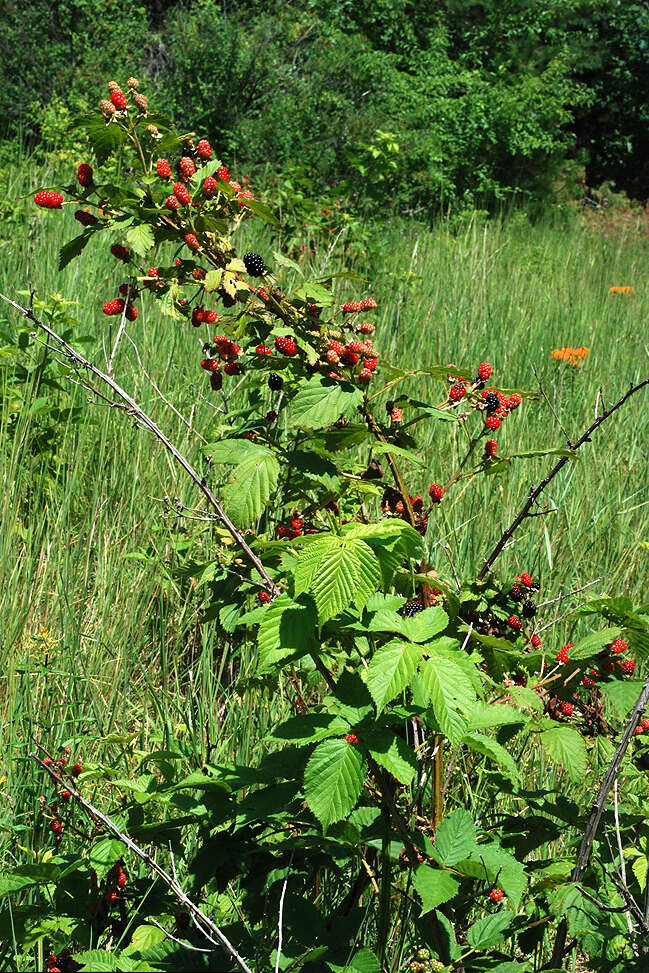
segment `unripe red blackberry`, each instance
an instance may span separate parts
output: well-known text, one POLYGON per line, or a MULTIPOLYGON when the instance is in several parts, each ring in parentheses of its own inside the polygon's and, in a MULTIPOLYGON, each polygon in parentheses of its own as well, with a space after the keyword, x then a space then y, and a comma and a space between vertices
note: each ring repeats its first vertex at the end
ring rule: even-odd
POLYGON ((171 173, 171 168, 169 163, 167 159, 161 158, 156 163, 156 170, 159 177, 166 180, 170 177, 171 173))
POLYGON ((70 769, 70 775, 75 778, 79 776, 83 769, 81 762, 75 762, 70 769))
POLYGON ((255 353, 260 356, 268 356, 272 355, 272 351, 267 345, 259 344, 255 349, 255 353))
POLYGON ((531 588, 533 584, 532 578, 530 574, 526 572, 521 574, 520 581, 526 587, 531 588))
POLYGON ((210 144, 206 139, 200 139, 196 147, 196 150, 199 157, 206 160, 211 157, 212 151, 210 144))
POLYGON ((100 110, 102 114, 105 118, 110 119, 115 113, 115 107, 112 102, 106 99, 102 99, 99 104, 100 110))
POLYGON ((349 733, 344 735, 344 739, 347 744, 353 745, 358 744, 359 740, 358 736, 353 733, 349 733))
POLYGON ((271 602, 271 596, 268 592, 262 591, 258 595, 259 601, 263 604, 267 604, 271 602))
POLYGON ((537 649, 541 647, 542 643, 540 636, 536 634, 533 634, 530 639, 530 643, 532 647, 537 649))
POLYGON ((360 310, 369 310, 377 308, 377 301, 373 298, 364 298, 360 303, 360 310))
POLYGON ((358 363, 360 357, 357 353, 353 351, 348 348, 346 348, 343 355, 343 359, 346 364, 352 366, 358 363))
POLYGON ((560 705, 560 709, 561 713, 565 716, 569 716, 573 715, 574 710, 572 704, 566 701, 562 701, 560 705))
POLYGON ((376 329, 374 324, 370 322, 361 322, 357 327, 358 333, 369 335, 374 333, 376 329))
POLYGON ((110 93, 110 100, 117 110, 125 110, 127 106, 127 102, 126 98, 121 91, 115 90, 110 93))
POLYGON ((204 319, 206 323, 211 324, 215 323, 218 319, 218 315, 216 311, 209 310, 205 312, 205 317, 204 319))
POLYGON ((517 393, 513 393, 508 400, 508 405, 509 409, 515 409, 519 407, 522 401, 521 395, 517 393))
POLYGON ((194 161, 190 158, 186 157, 182 157, 179 162, 179 169, 183 177, 187 179, 196 173, 196 167, 194 161))
POLYGON ((173 184, 173 192, 178 201, 184 205, 189 205, 191 202, 191 197, 186 187, 180 181, 173 184))
POLYGON ((166 207, 171 210, 178 210, 180 206, 179 202, 175 195, 171 195, 166 198, 165 203, 166 207))
POLYGON ((83 210, 77 210, 74 215, 75 219, 79 222, 85 227, 93 225, 98 222, 96 217, 91 213, 87 211, 83 210))
POLYGON ((68 790, 63 790, 60 794, 60 800, 65 803, 68 803, 71 799, 72 796, 70 791, 68 790))
POLYGON ((134 98, 135 103, 139 111, 139 114, 146 114, 148 111, 148 102, 146 97, 142 94, 136 94, 134 98))
POLYGON ((432 484, 429 488, 429 495, 433 503, 441 503, 443 496, 443 490, 441 486, 437 484, 432 484))
POLYGON ((484 362, 479 365, 477 372, 478 376, 480 380, 484 381, 488 380, 491 374, 491 364, 487 362, 484 362))
POLYGON ((513 630, 518 631, 522 628, 522 624, 520 620, 514 616, 508 616, 507 623, 513 630))
POLYGON ((357 312, 361 310, 361 305, 359 302, 351 301, 345 303, 342 308, 343 313, 353 313, 357 312))
POLYGON ((569 660, 569 649, 574 647, 571 645, 565 645, 558 652, 556 657, 556 661, 561 664, 566 664, 569 660))
POLYGON ((79 184, 85 188, 86 188, 92 185, 93 179, 93 168, 87 163, 82 163, 78 166, 77 173, 79 184))
POLYGON ((489 458, 493 458, 496 454, 497 450, 497 443, 495 439, 489 439, 485 441, 485 456, 489 458))
POLYGON ((44 190, 37 192, 34 198, 34 203, 39 206, 45 208, 54 209, 61 208, 63 201, 63 197, 60 193, 48 190, 44 190))
POLYGON ((194 234, 187 233, 184 238, 186 244, 190 250, 195 251, 200 250, 200 244, 197 238, 194 234))
POLYGON ((250 276, 255 277, 263 276, 266 272, 266 267, 263 258, 257 253, 253 252, 249 252, 243 255, 243 261, 247 272, 250 276))
POLYGON ((204 179, 203 185, 203 189, 205 194, 209 199, 213 196, 217 189, 218 185, 217 181, 213 176, 209 176, 204 179))
POLYGON ((610 648, 611 652, 615 654, 620 654, 628 650, 628 644, 625 640, 621 639, 617 639, 611 643, 610 648))
POLYGON ((147 272, 147 276, 150 277, 155 278, 159 278, 159 272, 157 267, 150 267, 147 272))
POLYGON ((626 675, 633 675, 635 671, 635 664, 634 660, 630 659, 626 659, 622 664, 621 669, 622 673, 626 675))
POLYGON ((488 415, 485 420, 486 427, 492 431, 496 431, 500 427, 501 423, 501 419, 495 415, 488 415))
POLYGON ((225 373, 230 376, 235 376, 241 374, 243 370, 241 365, 237 362, 228 362, 224 368, 225 373))
POLYGON ((126 319, 132 322, 136 320, 138 315, 138 311, 132 304, 128 304, 126 308, 125 315, 126 319))
POLYGON ((459 383, 455 383, 451 388, 449 392, 449 397, 451 401, 456 402, 460 401, 466 394, 466 390, 463 384, 459 383))
POLYGON ((200 364, 201 368, 209 372, 217 371, 219 367, 219 363, 214 359, 208 358, 202 360, 200 364))
POLYGON ((227 169, 223 164, 216 170, 216 174, 218 178, 227 183, 229 178, 227 169))
POLYGON ((213 372, 210 377, 210 382, 211 388, 215 391, 221 390, 223 382, 223 378, 221 372, 213 372))
POLYGON ((361 369, 358 375, 358 381, 364 384, 369 383, 372 378, 372 371, 366 367, 361 369))
POLYGON ((53 820, 50 826, 52 832, 55 837, 58 838, 62 835, 63 831, 63 826, 61 822, 57 820, 53 820))
POLYGON ((280 391, 283 386, 283 380, 280 375, 275 373, 271 373, 268 377, 268 386, 271 391, 280 391))
POLYGON ((374 373, 378 365, 378 360, 375 358, 366 358, 364 364, 364 369, 374 373))
POLYGON ((641 722, 641 727, 642 725, 643 730, 649 730, 649 718, 643 718, 641 722))
POLYGON ((494 888, 489 894, 490 901, 496 904, 500 902, 504 897, 504 892, 498 888, 494 888))
POLYGON ((123 299, 119 298, 111 301, 103 305, 103 313, 109 316, 114 316, 122 313, 125 307, 125 303, 123 299))
POLYGON ((125 247, 120 244, 116 243, 109 248, 111 253, 115 258, 127 263, 130 259, 130 253, 129 249, 125 247))
POLYGON ((280 336, 275 339, 275 346, 277 351, 290 357, 295 355, 298 350, 298 346, 292 337, 280 336))

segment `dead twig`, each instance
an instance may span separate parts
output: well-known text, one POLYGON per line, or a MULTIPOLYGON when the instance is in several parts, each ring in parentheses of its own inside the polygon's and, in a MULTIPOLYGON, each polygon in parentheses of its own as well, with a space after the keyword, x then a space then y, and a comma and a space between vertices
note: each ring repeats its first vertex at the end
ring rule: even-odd
POLYGON ((570 444, 570 452, 559 459, 538 486, 532 487, 523 506, 512 522, 503 532, 491 553, 486 559, 477 576, 477 580, 483 580, 495 561, 511 539, 512 536, 524 520, 529 517, 531 512, 539 497, 555 477, 559 473, 581 446, 590 441, 592 435, 602 423, 618 410, 630 397, 649 384, 649 376, 637 384, 631 383, 630 387, 622 397, 609 408, 596 417, 589 427, 576 442, 570 444))
POLYGON ((160 429, 154 421, 125 390, 120 387, 109 374, 104 373, 81 355, 60 336, 35 316, 31 307, 26 308, 0 293, 0 298, 41 329, 58 347, 62 356, 70 362, 75 369, 83 369, 110 387, 123 404, 115 403, 154 435, 170 453, 204 495, 218 518, 239 545, 250 563, 261 576, 268 591, 276 595, 279 590, 268 574, 262 562, 227 515, 217 498, 208 487, 205 481, 184 456, 160 429))

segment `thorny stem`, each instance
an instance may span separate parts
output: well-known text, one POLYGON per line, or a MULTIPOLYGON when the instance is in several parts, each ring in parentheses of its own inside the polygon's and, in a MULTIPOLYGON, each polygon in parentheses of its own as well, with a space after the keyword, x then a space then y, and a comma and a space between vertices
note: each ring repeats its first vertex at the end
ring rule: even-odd
MULTIPOLYGON (((186 894, 175 877, 171 876, 145 851, 137 845, 133 839, 119 829, 113 821, 87 801, 80 793, 71 778, 63 776, 45 763, 36 752, 29 755, 41 769, 45 770, 57 785, 64 783, 66 788, 72 795, 75 800, 94 820, 99 822, 157 875, 169 889, 178 901, 189 911, 196 926, 211 942, 219 943, 244 973, 253 973, 245 960, 220 929, 186 894)), ((51 761, 51 757, 44 748, 36 745, 51 761)))
POLYGON ((250 563, 261 576, 268 591, 273 594, 279 594, 279 590, 268 574, 262 562, 252 550, 240 532, 230 519, 216 497, 209 488, 204 480, 150 417, 125 390, 120 387, 110 375, 104 373, 81 355, 61 337, 36 317, 31 307, 25 308, 0 293, 0 298, 45 332, 59 347, 62 355, 70 361, 75 369, 81 367, 109 386, 113 391, 125 404, 113 403, 114 407, 121 408, 148 429, 165 447, 201 491, 221 522, 241 548, 250 563))
POLYGON ((616 403, 599 415, 576 442, 570 445, 570 453, 561 457, 537 487, 531 487, 528 497, 523 506, 512 522, 504 531, 491 553, 485 561, 477 576, 477 580, 483 580, 495 561, 502 552, 519 526, 526 518, 531 516, 532 509, 540 495, 581 446, 590 441, 592 435, 600 425, 622 406, 634 394, 649 384, 649 377, 636 384, 632 383, 627 391, 616 403))
MULTIPOLYGON (((594 841, 608 795, 615 782, 631 739, 649 699, 649 677, 647 677, 632 712, 628 723, 601 784, 590 814, 578 852, 576 864, 571 875, 571 881, 576 884, 581 881, 587 866, 594 841)), ((567 923, 564 917, 559 924, 552 954, 547 968, 557 968, 562 961, 565 953, 567 933, 567 923)))

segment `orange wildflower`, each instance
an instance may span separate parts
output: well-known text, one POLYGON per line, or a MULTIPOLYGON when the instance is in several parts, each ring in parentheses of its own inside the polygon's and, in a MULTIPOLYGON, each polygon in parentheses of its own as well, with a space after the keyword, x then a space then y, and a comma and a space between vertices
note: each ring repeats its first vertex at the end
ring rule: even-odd
POLYGON ((584 359, 589 355, 589 348, 585 347, 579 348, 571 348, 567 347, 562 349, 556 349, 552 351, 552 357, 556 360, 561 360, 572 366, 581 366, 584 359))
POLYGON ((623 294, 627 296, 631 296, 634 291, 633 287, 629 286, 622 286, 616 285, 609 288, 609 293, 623 294))

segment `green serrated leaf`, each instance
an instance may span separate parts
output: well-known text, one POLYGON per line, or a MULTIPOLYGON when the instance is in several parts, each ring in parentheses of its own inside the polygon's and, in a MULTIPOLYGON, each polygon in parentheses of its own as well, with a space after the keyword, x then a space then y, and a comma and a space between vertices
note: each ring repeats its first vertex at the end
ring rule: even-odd
POLYGON ((558 726, 544 731, 540 735, 541 742, 549 757, 554 761, 564 766, 571 778, 576 781, 584 780, 587 768, 587 761, 585 743, 581 734, 577 729, 567 726, 558 726))
POLYGON ((500 943, 506 936, 512 921, 512 913, 503 912, 485 916, 477 921, 467 930, 467 941, 474 950, 486 950, 500 943))
POLYGON ((509 751, 495 740, 482 734, 476 733, 469 733, 464 737, 462 742, 471 749, 489 758, 499 765, 510 779, 515 783, 520 783, 520 775, 515 762, 509 751))
POLYGON ((262 218, 264 222, 275 227, 279 227, 281 225, 267 204, 257 199, 247 200, 245 206, 254 213, 262 218))
POLYGON ((333 294, 326 288, 320 284, 309 281, 299 286, 292 296, 306 303, 314 303, 322 307, 329 307, 333 305, 334 300, 333 294))
POLYGON ((359 611, 379 586, 381 578, 379 564, 371 548, 361 539, 346 539, 331 534, 316 538, 302 550, 295 568, 295 591, 296 597, 305 592, 312 595, 316 603, 320 624, 337 615, 354 602, 359 611))
POLYGON ((329 739, 318 745, 309 759, 304 773, 304 793, 307 804, 320 823, 325 832, 331 824, 345 817, 354 807, 364 784, 366 772, 366 764, 356 745, 347 743, 344 739, 329 739))
POLYGON ((489 882, 497 881, 510 900, 513 907, 517 909, 523 892, 527 884, 524 866, 514 856, 494 842, 477 845, 470 855, 455 864, 455 868, 461 874, 489 882))
POLYGON ((277 485, 280 470, 278 461, 272 452, 268 451, 251 455, 243 459, 234 469, 222 492, 223 501, 228 512, 238 526, 244 528, 252 526, 260 517, 277 485))
POLYGON ((368 668, 366 680, 368 688, 377 707, 377 713, 381 712, 386 703, 390 702, 406 688, 415 672, 422 657, 420 648, 412 643, 393 640, 382 646, 373 656, 368 668))
POLYGON ((592 633, 587 636, 574 645, 569 654, 571 660, 580 660, 585 659, 597 654, 603 647, 621 636, 622 629, 618 627, 610 627, 598 632, 592 633))
POLYGON ((388 730, 378 730, 367 735, 366 742, 370 753, 377 763, 391 774, 402 784, 409 786, 417 772, 417 760, 414 751, 401 737, 388 730))
POLYGON ((278 597, 266 608, 257 633, 257 643, 259 651, 258 672, 263 673, 272 671, 282 665, 289 659, 297 659, 309 653, 313 648, 313 636, 316 625, 316 614, 312 603, 308 601, 300 602, 293 601, 286 593, 278 597))
POLYGON ((63 270, 75 257, 79 256, 86 246, 92 235, 91 231, 86 230, 61 247, 59 251, 58 271, 63 270))
POLYGON ((472 682, 458 662, 451 655, 436 653, 420 667, 420 675, 423 686, 432 706, 435 718, 441 730, 455 746, 467 732, 468 722, 467 714, 476 700, 476 694, 472 682))
POLYGON ((460 882, 447 871, 422 864, 417 868, 414 878, 414 886, 421 900, 422 905, 421 912, 422 916, 453 898, 458 893, 460 882))
POLYGON ((451 866, 470 855, 476 846, 476 828, 471 814, 467 809, 458 808, 445 817, 439 825, 436 832, 434 848, 441 864, 451 866))
POLYGON ((223 270, 211 270, 207 272, 203 284, 204 290, 209 293, 213 292, 220 288, 223 280, 223 270))
POLYGON ((155 243, 153 229, 149 224, 144 223, 131 226, 126 232, 126 239, 129 246, 133 251, 140 256, 145 256, 148 251, 153 247, 155 243))
POLYGON ((362 391, 346 382, 337 382, 330 379, 319 377, 312 379, 301 388, 292 403, 291 423, 305 429, 320 429, 330 425, 341 417, 349 418, 356 412, 362 401, 362 391))

